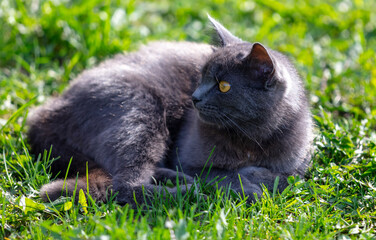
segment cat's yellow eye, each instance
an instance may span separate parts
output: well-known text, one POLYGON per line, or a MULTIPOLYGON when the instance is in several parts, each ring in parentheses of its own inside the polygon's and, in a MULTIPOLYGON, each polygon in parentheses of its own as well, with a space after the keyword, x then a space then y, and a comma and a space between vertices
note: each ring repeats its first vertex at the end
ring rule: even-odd
POLYGON ((229 83, 225 81, 220 81, 219 84, 219 90, 223 93, 225 93, 229 91, 231 87, 230 83, 229 83))

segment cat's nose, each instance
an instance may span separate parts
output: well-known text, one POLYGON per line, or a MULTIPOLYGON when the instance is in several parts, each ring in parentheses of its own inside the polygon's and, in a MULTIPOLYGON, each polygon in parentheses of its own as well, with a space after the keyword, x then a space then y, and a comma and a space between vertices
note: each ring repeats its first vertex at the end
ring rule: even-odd
POLYGON ((200 99, 193 94, 192 97, 192 101, 195 106, 197 103, 201 101, 201 99, 200 99))

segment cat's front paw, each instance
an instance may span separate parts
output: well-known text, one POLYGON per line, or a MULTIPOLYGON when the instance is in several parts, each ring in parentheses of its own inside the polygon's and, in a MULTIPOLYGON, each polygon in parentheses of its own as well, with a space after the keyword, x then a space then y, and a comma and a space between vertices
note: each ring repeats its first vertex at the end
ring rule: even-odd
POLYGON ((260 167, 249 166, 243 168, 239 170, 238 171, 241 177, 246 179, 252 183, 259 185, 259 186, 264 185, 268 190, 272 191, 275 185, 276 181, 278 182, 278 191, 282 191, 288 186, 287 177, 292 174, 282 173, 275 173, 266 168, 260 167))
POLYGON ((244 176, 248 178, 246 179, 260 178, 264 178, 268 176, 272 176, 273 174, 269 169, 261 167, 249 166, 247 167, 245 167, 238 170, 239 174, 244 176))
POLYGON ((241 197, 245 197, 247 202, 250 203, 254 203, 256 200, 261 198, 263 194, 263 190, 262 190, 261 186, 260 186, 256 184, 252 184, 250 183, 246 184, 245 185, 243 181, 243 188, 239 188, 235 189, 239 194, 241 197))

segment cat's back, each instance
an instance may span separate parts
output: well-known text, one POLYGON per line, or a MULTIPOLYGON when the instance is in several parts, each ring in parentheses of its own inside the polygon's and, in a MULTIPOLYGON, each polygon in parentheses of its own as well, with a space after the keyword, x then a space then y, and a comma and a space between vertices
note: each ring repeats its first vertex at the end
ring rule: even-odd
MULTIPOLYGON (((129 84, 138 85, 142 85, 155 89, 169 95, 168 91, 172 89, 176 91, 182 90, 186 92, 186 84, 193 82, 195 86, 199 76, 201 68, 209 56, 214 50, 212 46, 205 44, 201 44, 189 42, 168 42, 158 41, 142 46, 137 51, 124 54, 119 54, 112 58, 105 61, 95 68, 83 72, 72 84, 74 87, 76 84, 87 85, 101 85, 105 86, 110 83, 116 85, 121 82, 125 82, 129 84)), ((188 89, 191 91, 195 89, 188 89)))
POLYGON ((211 45, 186 42, 161 42, 153 42, 143 46, 139 50, 132 52, 123 54, 119 54, 112 58, 106 60, 94 68, 86 70, 79 75, 76 79, 72 80, 68 87, 60 97, 49 102, 45 106, 49 106, 51 110, 58 108, 62 108, 66 105, 73 105, 64 110, 75 112, 78 107, 81 116, 83 111, 95 112, 89 106, 95 106, 98 108, 107 108, 108 105, 127 102, 132 105, 131 100, 134 96, 148 93, 152 95, 162 103, 168 112, 170 107, 174 109, 187 104, 191 94, 197 86, 199 79, 201 75, 200 71, 207 58, 214 50, 211 45))
POLYGON ((190 105, 190 97, 192 93, 197 86, 201 75, 200 70, 205 61, 214 50, 211 45, 186 42, 163 42, 159 41, 150 43, 141 47, 137 51, 124 54, 119 54, 114 57, 103 62, 96 67, 85 71, 76 78, 62 96, 65 100, 82 102, 87 99, 91 99, 90 105, 95 98, 98 102, 95 104, 99 106, 111 99, 112 103, 128 101, 127 97, 147 92, 151 94, 162 103, 168 115, 178 111, 180 116, 182 113, 182 106, 190 105))
POLYGON ((197 86, 201 68, 207 58, 213 51, 211 45, 185 42, 154 42, 141 47, 138 51, 125 54, 121 54, 105 61, 92 69, 86 70, 73 80, 62 95, 33 110, 28 118, 29 130, 28 134, 30 143, 35 150, 40 152, 49 147, 53 141, 55 146, 61 142, 66 142, 88 155, 93 155, 99 143, 106 137, 111 136, 107 132, 116 131, 121 122, 129 122, 129 127, 133 121, 138 121, 144 116, 155 116, 151 122, 157 122, 157 116, 164 116, 164 122, 171 133, 175 131, 175 126, 179 125, 187 107, 191 106, 191 94, 197 86))

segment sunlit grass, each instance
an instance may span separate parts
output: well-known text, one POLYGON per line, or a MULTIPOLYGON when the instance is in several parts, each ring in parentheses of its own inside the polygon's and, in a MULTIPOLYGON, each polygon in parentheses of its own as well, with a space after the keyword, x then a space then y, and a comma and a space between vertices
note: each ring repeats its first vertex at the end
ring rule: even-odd
POLYGON ((40 1, 2 0, 0 4, 0 159, 0 236, 12 239, 35 239, 46 238, 80 239, 108 237, 115 239, 145 238, 150 239, 278 239, 371 239, 376 237, 376 160, 376 67, 376 1, 275 1, 271 0, 239 1, 138 1, 74 0, 40 1), (48 151, 42 156, 29 156, 27 143, 25 121, 29 108, 42 103, 50 96, 61 93, 71 79, 82 71, 119 52, 136 50, 139 45, 154 40, 184 40, 202 42, 210 42, 207 24, 207 12, 244 40, 257 41, 287 54, 295 63, 306 84, 316 125, 315 152, 311 167, 305 179, 291 179, 289 188, 279 194, 265 192, 265 196, 253 205, 248 205, 242 197, 229 190, 198 182, 187 195, 164 199, 156 193, 150 206, 131 209, 127 206, 119 206, 111 200, 105 204, 95 203, 89 198, 76 203, 70 198, 63 198, 53 203, 42 203, 38 193, 40 186, 52 180, 47 170, 50 162, 48 151))

